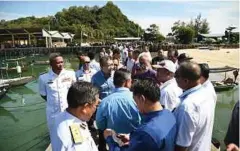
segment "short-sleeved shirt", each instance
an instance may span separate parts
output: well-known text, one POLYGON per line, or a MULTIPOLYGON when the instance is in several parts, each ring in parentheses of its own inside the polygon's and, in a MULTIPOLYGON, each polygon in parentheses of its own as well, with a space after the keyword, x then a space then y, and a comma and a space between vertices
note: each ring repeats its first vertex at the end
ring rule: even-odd
POLYGON ((171 111, 179 105, 180 101, 179 97, 182 93, 182 89, 178 87, 177 83, 176 82, 175 78, 174 78, 172 79, 171 79, 167 81, 160 86, 160 102, 163 106, 164 104, 165 109, 167 109, 171 111))
MULTIPOLYGON (((164 109, 160 111, 151 112, 143 115, 142 121, 142 125, 135 131, 130 134, 130 140, 129 147, 123 147, 119 149, 119 147, 115 145, 116 146, 110 146, 110 149, 116 151, 116 150, 127 151, 174 151, 174 146, 176 134, 176 121, 174 115, 169 111, 165 109, 164 109)), ((111 137, 107 137, 107 141, 111 141, 111 137)))
POLYGON ((83 70, 83 69, 76 71, 76 78, 78 81, 82 81, 91 82, 92 77, 97 71, 93 69, 89 69, 91 70, 87 73, 84 71, 83 70))
POLYGON ((39 79, 38 84, 39 82, 39 91, 40 95, 48 97, 47 98, 47 110, 46 108, 47 116, 49 116, 54 115, 60 112, 62 112, 68 107, 67 100, 67 96, 68 90, 72 84, 73 83, 76 81, 75 73, 72 71, 68 71, 64 69, 63 69, 59 75, 56 74, 51 70, 47 73, 40 76, 39 79))
POLYGON ((213 98, 208 95, 205 94, 207 94, 206 89, 205 89, 200 85, 198 85, 194 87, 183 92, 183 93, 180 97, 181 104, 176 109, 174 112, 177 122, 177 131, 178 129, 176 140, 176 145, 184 147, 188 147, 188 150, 195 151, 210 151, 211 149, 211 143, 212 133, 213 121, 214 103, 213 98))
POLYGON ((96 122, 98 129, 104 130, 107 128, 113 129, 115 132, 120 133, 129 133, 136 129, 140 124, 140 120, 141 120, 139 112, 135 103, 133 99, 133 95, 131 91, 127 88, 122 87, 120 88, 116 88, 113 93, 102 100, 97 110, 96 118, 96 122))
POLYGON ((82 121, 66 111, 64 111, 56 116, 55 120, 53 136, 52 143, 51 141, 53 151, 77 151, 81 150, 86 151, 97 151, 97 148, 95 143, 90 133, 86 122, 82 121), (78 143, 74 143, 70 129, 71 124, 72 125, 75 124, 79 125, 79 129, 81 133, 80 135, 82 136, 83 140, 83 142, 78 143))
POLYGON ((91 81, 93 85, 99 88, 100 93, 99 98, 102 99, 106 97, 112 93, 115 87, 113 83, 113 74, 111 74, 111 76, 107 78, 105 78, 104 74, 101 70, 99 71, 95 74, 93 76, 91 81))

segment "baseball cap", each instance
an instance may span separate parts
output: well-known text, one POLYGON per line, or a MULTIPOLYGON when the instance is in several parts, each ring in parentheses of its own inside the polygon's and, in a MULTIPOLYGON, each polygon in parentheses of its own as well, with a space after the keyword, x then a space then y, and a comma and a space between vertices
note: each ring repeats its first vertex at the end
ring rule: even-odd
POLYGON ((179 59, 177 60, 181 62, 182 61, 194 59, 188 55, 189 54, 183 53, 179 55, 177 59, 179 59))
POLYGON ((160 62, 156 62, 158 63, 156 65, 152 65, 152 67, 157 69, 160 68, 164 68, 173 73, 177 72, 176 71, 176 67, 174 63, 170 60, 164 60, 160 62))

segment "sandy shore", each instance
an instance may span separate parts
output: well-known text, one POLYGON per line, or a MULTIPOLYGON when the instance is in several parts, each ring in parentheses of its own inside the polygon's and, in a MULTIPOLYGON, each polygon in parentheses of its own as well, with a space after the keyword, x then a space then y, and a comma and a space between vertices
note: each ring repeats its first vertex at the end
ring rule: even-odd
MULTIPOLYGON (((181 49, 180 51, 179 49, 179 54, 183 53, 187 53, 187 54, 194 59, 191 61, 194 61, 198 63, 206 63, 208 64, 210 68, 219 67, 229 66, 239 68, 239 49, 230 49, 210 50, 189 49, 181 49)), ((220 81, 224 79, 225 78, 225 74, 223 73, 220 73, 216 74, 210 74, 210 79, 212 80, 216 80, 220 81)), ((233 76, 232 72, 227 72, 226 77, 226 78, 231 77, 229 78, 233 78, 233 76)), ((165 55, 167 55, 167 52, 164 52, 165 55)), ((237 81, 239 81, 239 77, 238 76, 237 81)))
POLYGON ((238 68, 239 66, 239 49, 228 49, 214 50, 210 51, 208 50, 190 49, 182 49, 184 50, 179 50, 179 54, 180 54, 184 52, 188 54, 189 56, 193 57, 193 61, 195 61, 199 63, 208 63, 211 68, 214 67, 220 67, 229 66, 238 68))

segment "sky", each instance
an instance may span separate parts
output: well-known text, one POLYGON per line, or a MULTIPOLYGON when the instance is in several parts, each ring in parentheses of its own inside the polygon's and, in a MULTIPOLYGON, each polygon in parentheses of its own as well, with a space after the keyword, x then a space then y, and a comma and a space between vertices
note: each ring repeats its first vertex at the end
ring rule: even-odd
MULTIPOLYGON (((171 32, 171 28, 174 22, 179 20, 183 21, 188 22, 196 17, 201 12, 202 18, 206 18, 209 23, 210 27, 210 33, 217 34, 224 33, 226 27, 231 26, 239 27, 239 1, 214 1, 113 1, 113 3, 119 7, 123 14, 127 16, 131 20, 138 24, 144 29, 148 28, 150 24, 157 24, 160 28, 160 32, 164 35, 171 32)), ((59 11, 60 11, 64 8, 68 8, 71 6, 95 6, 93 5, 103 6, 108 2, 104 1, 0 1, 0 20, 4 19, 9 20, 15 19, 21 17, 31 16, 40 17, 51 15, 55 15, 59 11)))

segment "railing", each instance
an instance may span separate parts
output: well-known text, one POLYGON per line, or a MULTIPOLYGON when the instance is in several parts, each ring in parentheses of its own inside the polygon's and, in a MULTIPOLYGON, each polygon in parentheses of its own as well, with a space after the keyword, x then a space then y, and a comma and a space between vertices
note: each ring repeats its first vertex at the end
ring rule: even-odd
POLYGON ((81 50, 82 51, 86 51, 84 52, 90 51, 88 50, 95 51, 97 53, 103 48, 107 49, 110 47, 108 46, 93 46, 89 47, 72 47, 56 48, 52 48, 38 47, 20 48, 8 48, 0 50, 0 58, 9 59, 7 58, 12 58, 14 56, 29 56, 35 54, 48 55, 53 52, 60 52, 62 54, 69 54, 76 53, 76 52, 81 50))

